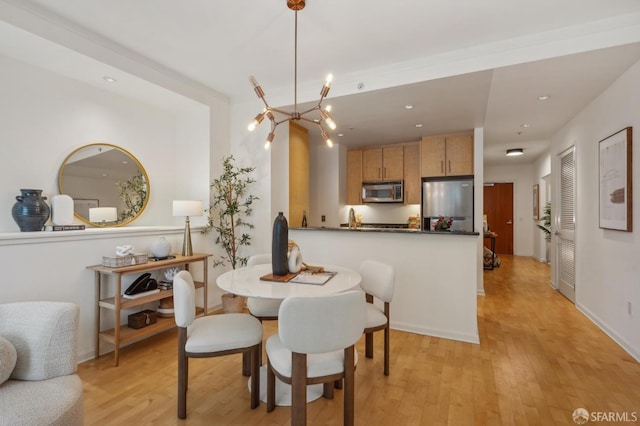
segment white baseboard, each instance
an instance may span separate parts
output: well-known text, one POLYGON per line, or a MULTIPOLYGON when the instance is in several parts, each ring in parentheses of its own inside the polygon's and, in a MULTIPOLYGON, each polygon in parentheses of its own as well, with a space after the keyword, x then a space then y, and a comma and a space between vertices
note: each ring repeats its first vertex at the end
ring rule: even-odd
POLYGON ((483 288, 481 289, 477 289, 477 295, 481 296, 485 296, 485 292, 483 288))
POLYGON ((439 330, 426 328, 418 326, 412 324, 402 323, 392 321, 390 324, 390 328, 401 331, 447 339, 460 341, 470 343, 479 344, 480 342, 478 333, 474 334, 469 334, 449 331, 447 330, 439 330))
POLYGON ((596 315, 588 309, 583 305, 576 303, 576 308, 581 312, 620 346, 630 355, 637 361, 640 362, 640 352, 637 348, 633 348, 625 339, 620 336, 610 327, 596 315))

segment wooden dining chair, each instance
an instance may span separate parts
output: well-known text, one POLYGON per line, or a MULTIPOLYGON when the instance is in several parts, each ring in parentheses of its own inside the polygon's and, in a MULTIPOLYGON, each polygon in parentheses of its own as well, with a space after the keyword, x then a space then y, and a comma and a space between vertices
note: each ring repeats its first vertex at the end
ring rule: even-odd
POLYGON ((267 411, 272 412, 275 407, 275 380, 276 376, 282 381, 291 385, 292 404, 291 425, 306 425, 307 385, 324 383, 324 397, 333 398, 334 382, 344 380, 344 409, 343 419, 345 425, 353 425, 355 416, 354 402, 355 388, 355 366, 357 362, 357 355, 354 345, 359 339, 363 332, 365 320, 365 302, 362 292, 354 290, 320 297, 291 297, 284 300, 279 308, 279 331, 267 339, 266 348, 268 365, 267 374, 267 411))
POLYGON ((390 340, 389 337, 390 303, 393 299, 395 283, 395 273, 393 267, 389 265, 378 261, 370 260, 366 260, 361 264, 360 271, 362 279, 360 286, 365 293, 367 302, 366 307, 365 342, 365 354, 367 358, 373 358, 373 333, 380 330, 384 330, 384 375, 388 377, 389 373, 390 340), (374 299, 379 299, 383 305, 382 309, 374 303, 374 299))
POLYGON ((251 363, 250 369, 251 375, 250 405, 252 409, 259 405, 259 346, 262 340, 262 326, 257 319, 248 314, 236 313, 212 315, 195 318, 195 288, 192 277, 188 271, 181 271, 174 278, 173 285, 174 311, 175 321, 178 328, 178 416, 181 420, 186 418, 186 399, 188 384, 188 358, 196 358, 215 357, 239 353, 250 357, 251 363))

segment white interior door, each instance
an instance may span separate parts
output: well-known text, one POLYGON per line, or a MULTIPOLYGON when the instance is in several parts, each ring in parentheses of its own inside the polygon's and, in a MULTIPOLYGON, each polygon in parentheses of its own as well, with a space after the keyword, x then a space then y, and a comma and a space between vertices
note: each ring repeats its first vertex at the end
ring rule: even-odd
POLYGON ((557 246, 558 287, 560 292, 571 301, 575 303, 575 242, 576 220, 575 210, 576 198, 576 168, 575 147, 571 147, 559 155, 560 168, 559 191, 559 204, 555 216, 556 230, 554 234, 556 236, 557 246))

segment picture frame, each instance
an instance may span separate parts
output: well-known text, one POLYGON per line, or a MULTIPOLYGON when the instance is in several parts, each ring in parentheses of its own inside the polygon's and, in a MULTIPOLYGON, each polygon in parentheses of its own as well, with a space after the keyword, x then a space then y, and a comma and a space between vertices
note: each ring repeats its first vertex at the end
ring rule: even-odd
POLYGON ((631 232, 633 228, 632 215, 632 127, 627 127, 600 141, 599 142, 599 228, 631 232))
POLYGON ((539 184, 535 184, 534 186, 533 184, 533 220, 539 220, 539 184))

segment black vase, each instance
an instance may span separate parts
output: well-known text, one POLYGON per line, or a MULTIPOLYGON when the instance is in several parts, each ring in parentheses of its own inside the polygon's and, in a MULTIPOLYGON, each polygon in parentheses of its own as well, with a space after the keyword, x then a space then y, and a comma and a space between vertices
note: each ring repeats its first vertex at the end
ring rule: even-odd
POLYGON ((28 232, 41 231, 50 214, 50 209, 45 201, 46 197, 41 196, 42 190, 32 189, 20 189, 22 195, 16 197, 17 202, 12 206, 12 214, 13 218, 20 228, 21 232, 28 232))
POLYGON ((274 221, 272 241, 272 274, 281 276, 285 275, 289 272, 287 255, 288 251, 288 224, 286 219, 282 212, 279 212, 278 215, 274 221))

